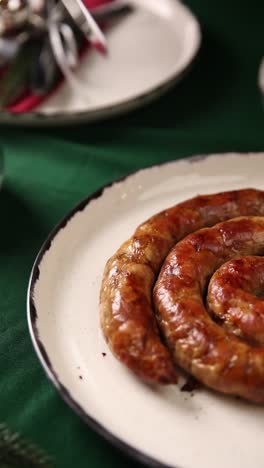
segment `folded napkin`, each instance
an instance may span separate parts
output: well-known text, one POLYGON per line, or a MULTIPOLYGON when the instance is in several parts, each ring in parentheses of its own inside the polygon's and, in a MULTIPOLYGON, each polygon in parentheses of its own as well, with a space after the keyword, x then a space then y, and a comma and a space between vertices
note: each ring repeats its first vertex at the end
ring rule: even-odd
MULTIPOLYGON (((8 106, 7 110, 13 113, 24 113, 32 110, 42 103, 52 94, 56 92, 63 82, 65 80, 62 78, 58 84, 51 93, 49 93, 46 95, 36 95, 27 93, 17 101, 8 106)), ((109 3, 114 0, 84 0, 84 4, 91 10, 95 8, 104 4, 109 3)), ((89 44, 85 49, 85 53, 87 53, 87 49, 89 49, 89 44)))

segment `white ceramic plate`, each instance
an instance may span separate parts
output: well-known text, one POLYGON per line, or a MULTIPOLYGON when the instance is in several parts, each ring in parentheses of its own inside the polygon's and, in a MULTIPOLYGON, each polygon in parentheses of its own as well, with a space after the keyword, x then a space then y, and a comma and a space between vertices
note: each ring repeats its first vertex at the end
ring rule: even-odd
POLYGON ((73 91, 66 83, 51 97, 34 112, 23 114, 16 114, 0 113, 0 122, 42 125, 87 121, 92 121, 113 116, 131 110, 149 102, 163 93, 179 79, 195 57, 200 45, 201 36, 198 22, 187 7, 177 0, 130 0, 135 6, 135 11, 107 31, 107 38, 109 46, 109 55, 105 58, 91 50, 84 58, 77 71, 77 75, 86 86, 86 93, 73 91))
POLYGON ((100 284, 105 263, 123 241, 127 239, 139 224, 156 212, 197 194, 249 187, 264 188, 264 153, 243 155, 235 154, 219 155, 182 160, 142 170, 99 191, 82 202, 64 219, 51 235, 43 247, 35 263, 29 285, 28 302, 28 317, 30 331, 37 354, 47 374, 65 400, 100 433, 150 466, 169 466, 181 468, 248 468, 264 466, 263 442, 264 430, 263 426, 264 408, 202 389, 195 392, 194 396, 181 392, 178 386, 150 388, 142 383, 112 356, 102 336, 99 324, 98 303, 100 284))

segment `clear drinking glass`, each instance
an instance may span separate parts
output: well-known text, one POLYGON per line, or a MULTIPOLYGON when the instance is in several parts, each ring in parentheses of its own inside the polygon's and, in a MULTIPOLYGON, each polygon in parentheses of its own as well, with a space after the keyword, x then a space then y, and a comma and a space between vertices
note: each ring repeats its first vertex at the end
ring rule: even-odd
POLYGON ((0 147, 0 188, 2 188, 4 176, 4 153, 3 148, 0 147))
POLYGON ((262 93, 262 96, 264 96, 264 59, 263 59, 260 65, 258 77, 258 84, 260 89, 262 93))

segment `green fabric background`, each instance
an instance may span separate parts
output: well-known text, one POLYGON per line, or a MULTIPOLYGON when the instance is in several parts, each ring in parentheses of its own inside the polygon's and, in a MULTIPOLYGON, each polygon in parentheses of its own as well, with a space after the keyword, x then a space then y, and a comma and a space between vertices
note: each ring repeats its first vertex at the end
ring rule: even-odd
POLYGON ((192 154, 227 151, 258 151, 264 149, 264 114, 257 84, 258 68, 263 54, 264 1, 223 0, 217 3, 210 0, 188 0, 188 4, 198 16, 203 28, 203 44, 199 57, 190 73, 174 90, 146 108, 112 121, 67 128, 33 129, 0 128, 0 147, 4 150, 6 164, 4 188, 0 194, 1 227, 0 232, 1 259, 0 264, 0 420, 42 446, 55 460, 55 466, 63 468, 78 467, 136 467, 138 463, 127 459, 84 424, 64 403, 46 378, 33 351, 27 328, 26 315, 26 292, 29 275, 35 256, 50 230, 78 201, 105 183, 138 168, 192 154))

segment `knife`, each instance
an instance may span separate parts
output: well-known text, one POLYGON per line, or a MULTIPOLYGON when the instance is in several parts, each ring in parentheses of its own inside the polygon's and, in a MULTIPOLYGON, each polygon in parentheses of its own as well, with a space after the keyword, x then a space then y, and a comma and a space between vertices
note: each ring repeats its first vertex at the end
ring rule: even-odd
POLYGON ((115 0, 114 2, 108 3, 95 7, 92 9, 90 11, 93 17, 97 22, 106 20, 106 21, 124 16, 134 11, 134 6, 131 4, 129 0, 115 0))
POLYGON ((83 3, 82 0, 61 0, 64 6, 67 10, 71 17, 76 21, 76 18, 78 18, 78 26, 85 36, 94 47, 100 52, 104 54, 107 52, 107 44, 106 39, 103 33, 92 16, 89 11, 83 3))

